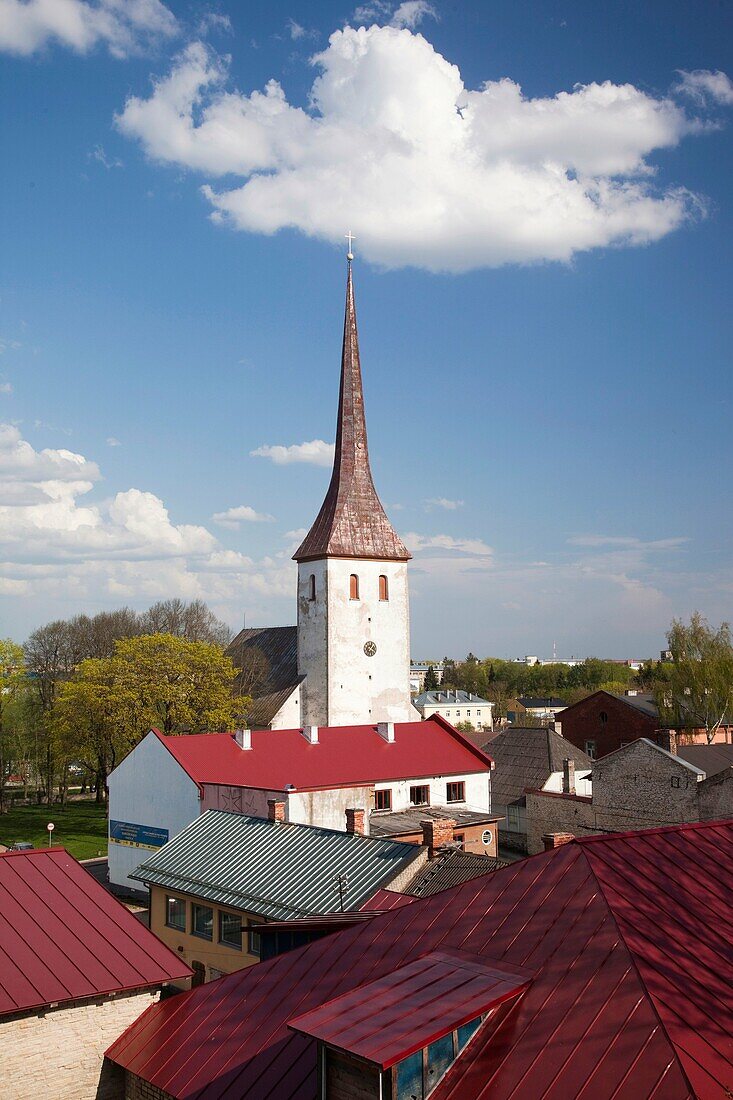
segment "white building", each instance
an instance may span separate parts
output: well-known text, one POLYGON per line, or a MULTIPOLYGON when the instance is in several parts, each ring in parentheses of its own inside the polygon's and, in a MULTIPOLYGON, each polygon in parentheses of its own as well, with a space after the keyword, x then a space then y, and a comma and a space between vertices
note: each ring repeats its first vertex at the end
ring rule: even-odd
POLYGON ((310 530, 293 557, 298 562, 297 627, 242 631, 227 650, 240 668, 254 647, 279 653, 272 674, 268 673, 256 693, 248 724, 282 728, 294 725, 340 725, 358 722, 406 722, 416 717, 410 701, 409 607, 407 563, 411 555, 391 525, 376 492, 370 470, 351 266, 349 262, 334 466, 324 502, 310 530), (289 631, 289 637, 264 637, 274 630, 289 631))
POLYGON ((491 760, 447 723, 436 717, 425 721, 281 730, 245 730, 235 734, 223 733, 165 736, 153 729, 109 776, 109 876, 112 884, 134 890, 140 888, 128 875, 144 860, 146 852, 162 846, 205 810, 216 809, 267 817, 269 801, 284 802, 284 820, 345 831, 347 809, 364 811, 367 836, 372 813, 406 811, 415 806, 446 807, 455 812, 489 814, 491 809, 491 760))
POLYGON ((493 731, 493 703, 476 694, 461 690, 447 689, 446 690, 424 691, 413 700, 413 705, 424 720, 438 714, 454 725, 469 723, 474 730, 479 731, 493 731))

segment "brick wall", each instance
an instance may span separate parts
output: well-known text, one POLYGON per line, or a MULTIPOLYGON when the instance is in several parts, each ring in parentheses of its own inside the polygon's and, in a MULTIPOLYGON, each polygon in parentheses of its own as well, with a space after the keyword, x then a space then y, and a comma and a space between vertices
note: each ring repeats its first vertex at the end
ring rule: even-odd
POLYGON ((621 748, 622 744, 644 736, 655 742, 659 719, 650 717, 626 703, 605 692, 598 692, 562 711, 558 716, 563 736, 581 750, 585 751, 587 741, 595 741, 597 759, 621 748))
POLYGON ((109 1063, 103 1063, 104 1050, 152 1003, 159 998, 155 991, 105 998, 0 1022, 0 1075, 2 1100, 27 1100, 30 1096, 44 1100, 123 1100, 124 1082, 121 1073, 109 1063))
POLYGON ((124 1100, 171 1100, 170 1094, 165 1092, 135 1075, 130 1073, 125 1073, 125 1079, 124 1100))

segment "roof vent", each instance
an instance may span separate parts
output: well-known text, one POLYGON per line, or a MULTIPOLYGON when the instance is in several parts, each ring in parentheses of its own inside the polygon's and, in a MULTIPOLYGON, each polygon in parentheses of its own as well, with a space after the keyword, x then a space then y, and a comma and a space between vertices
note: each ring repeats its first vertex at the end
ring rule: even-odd
POLYGON ((302 734, 310 744, 318 744, 319 742, 318 734, 319 728, 318 726, 309 725, 304 727, 301 731, 302 734))
POLYGON ((395 740, 394 722, 381 722, 377 724, 377 733, 387 742, 392 744, 395 740))
POLYGON ((247 729, 240 729, 236 730, 234 735, 237 745, 244 750, 252 750, 251 729, 247 729))

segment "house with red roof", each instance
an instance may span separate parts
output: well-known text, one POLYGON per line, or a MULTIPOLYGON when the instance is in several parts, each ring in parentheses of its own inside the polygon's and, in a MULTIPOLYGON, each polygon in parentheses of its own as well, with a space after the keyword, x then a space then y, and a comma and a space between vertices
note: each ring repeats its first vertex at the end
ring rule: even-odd
POLYGON ((26 1100, 34 1095, 49 1100, 110 1100, 123 1096, 123 1083, 103 1057, 108 1043, 158 999, 163 989, 191 978, 191 969, 128 911, 63 848, 0 853, 0 1081, 3 1100, 26 1100))
POLYGON ((733 820, 577 839, 443 892, 381 912, 322 939, 149 1008, 109 1049, 106 1056, 125 1073, 128 1095, 179 1100, 378 1100, 670 1100, 726 1100, 733 1088, 733 820))
POLYGON ((345 831, 347 809, 366 834, 421 842, 419 819, 435 816, 442 843, 453 839, 467 850, 497 857, 497 817, 491 814, 491 758, 438 715, 425 721, 292 729, 271 729, 170 736, 153 729, 109 776, 109 872, 112 885, 134 891, 140 886, 130 875, 149 852, 163 846, 208 808, 267 818, 273 802, 282 820, 345 831), (445 820, 450 821, 449 836, 445 836, 445 820))

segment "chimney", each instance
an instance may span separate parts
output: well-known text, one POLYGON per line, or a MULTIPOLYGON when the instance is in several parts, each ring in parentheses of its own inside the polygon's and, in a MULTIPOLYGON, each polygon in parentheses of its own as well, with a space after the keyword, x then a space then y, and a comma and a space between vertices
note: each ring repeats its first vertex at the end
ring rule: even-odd
POLYGON ((556 719, 550 723, 550 728, 552 728, 557 735, 562 736, 562 723, 556 719))
POLYGON ((319 728, 320 727, 311 725, 303 727, 301 733, 310 744, 318 744, 319 740, 318 736, 319 728))
POLYGON ((377 733, 388 743, 393 743, 395 739, 394 722, 379 722, 377 725, 377 733))
POLYGON ((677 732, 673 729, 663 729, 658 732, 658 745, 673 755, 677 755, 677 732))
POLYGON ((365 835, 365 813, 364 809, 358 808, 348 808, 345 810, 346 822, 346 832, 350 834, 365 835))
POLYGON ((235 731, 235 740, 237 745, 243 750, 252 750, 251 729, 239 729, 235 731))
POLYGON ((285 802, 274 799, 268 799, 268 818, 270 821, 281 822, 285 822, 285 810, 286 806, 285 802))
POLYGON ((575 761, 569 758, 563 759, 563 793, 576 794, 575 771, 575 761))
POLYGON ((549 851, 571 842, 575 839, 574 834, 558 832, 559 833, 542 834, 542 840, 545 851, 549 851))
POLYGON ((456 824, 454 819, 432 818, 420 821, 423 835, 423 845, 428 847, 428 860, 434 860, 439 850, 453 842, 453 831, 456 824))

